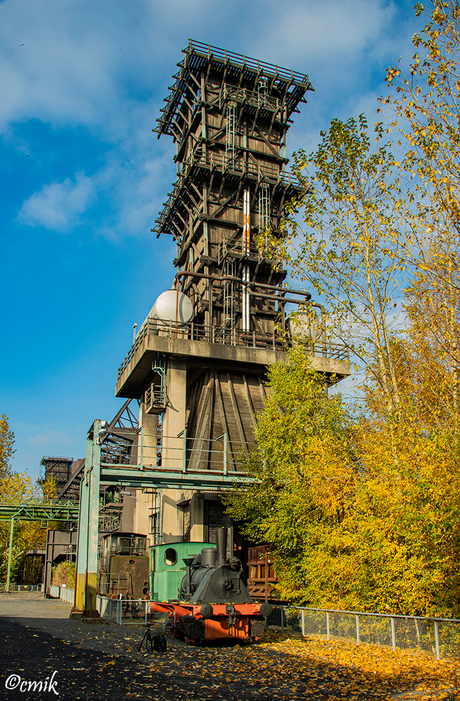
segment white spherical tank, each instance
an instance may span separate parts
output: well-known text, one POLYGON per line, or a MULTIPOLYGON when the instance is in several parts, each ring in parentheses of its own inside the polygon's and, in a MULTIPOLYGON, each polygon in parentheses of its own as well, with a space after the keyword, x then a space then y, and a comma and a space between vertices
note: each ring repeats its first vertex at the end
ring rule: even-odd
POLYGON ((189 323, 193 316, 193 306, 191 301, 184 293, 171 289, 160 294, 149 313, 149 317, 164 323, 173 323, 184 324, 189 323))
POLYGON ((321 322, 316 315, 311 315, 310 313, 300 311, 298 312, 291 312, 288 322, 288 326, 292 336, 303 342, 318 342, 322 334, 321 322))

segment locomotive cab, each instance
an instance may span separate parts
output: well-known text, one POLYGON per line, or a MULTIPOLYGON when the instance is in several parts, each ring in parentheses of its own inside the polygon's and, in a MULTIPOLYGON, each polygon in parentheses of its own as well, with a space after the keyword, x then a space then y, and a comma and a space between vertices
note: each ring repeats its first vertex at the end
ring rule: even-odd
POLYGON ((101 594, 114 598, 119 598, 140 599, 148 598, 149 592, 149 563, 146 548, 147 536, 138 534, 120 532, 106 535, 103 540, 99 571, 99 590, 101 594))

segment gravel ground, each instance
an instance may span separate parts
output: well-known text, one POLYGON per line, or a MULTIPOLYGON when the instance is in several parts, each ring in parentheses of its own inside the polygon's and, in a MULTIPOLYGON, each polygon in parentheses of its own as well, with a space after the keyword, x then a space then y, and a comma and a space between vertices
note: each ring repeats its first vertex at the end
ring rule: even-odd
MULTIPOLYGON (((459 693, 451 685, 439 686, 439 675, 429 684, 431 693, 426 693, 428 686, 398 678, 399 671, 393 674, 359 671, 353 662, 354 646, 343 648, 349 657, 345 665, 340 663, 340 655, 326 659, 334 645, 313 641, 288 640, 280 643, 213 648, 190 647, 177 640, 168 640, 168 648, 165 654, 137 651, 145 629, 141 626, 118 626, 106 623, 92 624, 69 618, 71 605, 52 599, 45 600, 40 593, 21 592, 8 594, 0 593, 0 700, 11 701, 58 698, 63 701, 119 701, 134 698, 156 701, 328 701, 351 699, 362 701, 381 701, 389 699, 460 699, 459 693)), ((384 654, 375 648, 376 661, 384 654)), ((395 662, 390 654, 389 663, 395 662)))

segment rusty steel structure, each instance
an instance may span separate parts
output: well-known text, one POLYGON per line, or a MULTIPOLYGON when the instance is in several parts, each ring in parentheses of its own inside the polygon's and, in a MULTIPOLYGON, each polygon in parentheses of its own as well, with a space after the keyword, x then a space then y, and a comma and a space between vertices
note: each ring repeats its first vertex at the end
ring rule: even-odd
MULTIPOLYGON (((286 350, 293 341, 294 327, 288 305, 298 305, 307 320, 314 305, 308 292, 285 287, 286 271, 267 251, 268 236, 280 236, 286 201, 301 192, 301 186, 287 169, 286 136, 293 117, 311 87, 309 76, 191 40, 185 50, 154 132, 172 137, 176 144, 177 178, 152 231, 173 237, 178 247, 172 289, 161 294, 136 332, 131 346, 117 373, 115 396, 139 402, 139 421, 126 426, 95 420, 87 435, 87 450, 81 491, 75 611, 92 611, 97 589, 97 546, 100 485, 117 485, 130 491, 126 498, 133 506, 130 530, 148 536, 157 546, 184 541, 200 543, 226 521, 219 493, 248 478, 242 457, 255 442, 256 416, 264 408, 266 368, 269 364, 285 362, 286 350)), ((325 338, 319 317, 316 332, 311 334, 304 323, 303 338, 313 368, 338 380, 351 372, 346 349, 325 338)), ((244 548, 236 533, 235 552, 244 548)))
MULTIPOLYGON (((285 287, 286 270, 267 253, 265 238, 280 236, 286 202, 301 192, 301 186, 287 168, 286 137, 294 116, 311 88, 309 76, 191 40, 185 50, 154 131, 160 136, 171 136, 176 144, 177 179, 152 229, 158 236, 171 235, 177 244, 176 273, 173 283, 176 298, 169 293, 170 313, 162 317, 157 302, 137 333, 132 346, 117 373, 116 395, 140 401, 140 424, 144 437, 137 461, 155 468, 190 474, 224 470, 224 474, 239 473, 240 457, 255 441, 256 416, 264 407, 266 392, 264 384, 267 365, 283 361, 293 333, 287 305, 294 303, 311 312, 310 293, 285 287)), ((346 349, 330 342, 320 333, 307 342, 314 368, 339 378, 350 374, 346 349)), ((171 525, 171 536, 203 540, 204 530, 193 532, 193 523, 185 535, 171 525)), ((196 518, 203 518, 204 504, 197 510, 189 504, 196 518)), ((188 495, 176 501, 185 506, 188 495)))
MULTIPOLYGON (((279 233, 285 202, 300 192, 300 186, 286 169, 286 136, 293 114, 312 88, 308 76, 190 40, 156 129, 157 134, 172 136, 176 144, 177 180, 156 222, 155 233, 172 235, 177 244, 175 285, 191 299, 194 308, 193 325, 198 338, 213 338, 216 343, 261 347, 281 341, 285 328, 286 291, 282 286, 287 272, 264 256, 263 249, 255 243, 254 236, 264 230, 279 233)), ((253 442, 254 418, 264 404, 263 370, 224 363, 225 367, 207 367, 203 373, 203 363, 191 374, 187 402, 187 434, 195 439, 194 449, 201 451, 206 442, 226 433, 231 443, 243 445, 253 442)), ((305 300, 305 294, 290 294, 298 302, 305 300)))

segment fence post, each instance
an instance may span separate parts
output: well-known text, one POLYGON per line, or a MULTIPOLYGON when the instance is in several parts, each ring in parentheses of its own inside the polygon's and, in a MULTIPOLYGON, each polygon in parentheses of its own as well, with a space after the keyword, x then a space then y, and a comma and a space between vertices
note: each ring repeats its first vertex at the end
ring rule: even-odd
POLYGON ((359 646, 360 642, 360 634, 359 621, 359 617, 357 613, 355 617, 356 621, 356 642, 359 646))
POLYGON ((284 609, 285 608, 281 607, 281 631, 284 632, 284 621, 285 623, 284 609))
POLYGON ((117 622, 120 626, 121 624, 122 613, 121 608, 121 599, 118 599, 117 604, 117 622))
POLYGON ((330 640, 330 624, 329 613, 330 612, 326 611, 326 628, 327 640, 330 640))
POLYGON ((305 637, 305 611, 303 608, 301 611, 301 623, 302 637, 305 637))
POLYGON ((391 628, 392 644, 392 648, 394 652, 396 649, 396 641, 395 626, 395 622, 393 617, 392 616, 390 620, 391 624, 391 628))
POLYGON ((148 605, 147 601, 144 602, 145 608, 145 616, 144 623, 147 624, 148 610, 148 605))
POLYGON ((437 660, 440 660, 440 655, 439 638, 439 634, 438 621, 436 620, 435 619, 434 624, 435 640, 436 656, 437 660))

